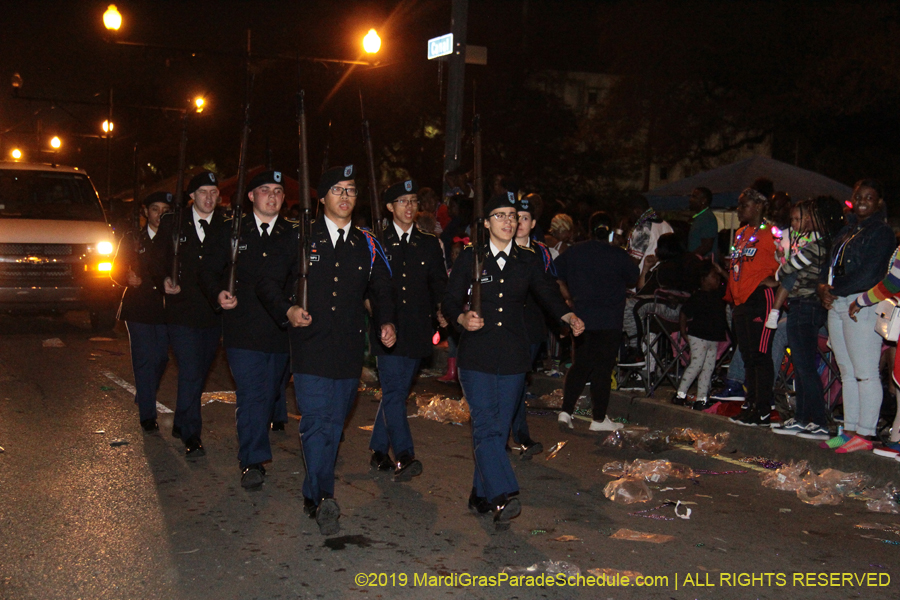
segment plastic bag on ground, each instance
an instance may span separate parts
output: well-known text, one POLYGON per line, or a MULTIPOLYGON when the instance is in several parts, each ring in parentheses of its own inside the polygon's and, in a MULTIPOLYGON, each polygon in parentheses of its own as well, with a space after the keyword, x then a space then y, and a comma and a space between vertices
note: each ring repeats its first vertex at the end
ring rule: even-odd
POLYGON ((836 505, 842 502, 841 494, 837 492, 836 488, 830 481, 812 473, 809 473, 802 478, 802 486, 796 492, 799 499, 805 503, 815 506, 832 505, 836 505))
POLYGON ((563 401, 563 389, 557 389, 548 394, 545 394, 539 397, 539 402, 534 403, 534 407, 549 408, 561 408, 563 401))
POLYGON ((729 437, 729 433, 724 432, 716 434, 701 434, 697 436, 694 442, 694 448, 699 452, 706 455, 711 455, 718 454, 725 446, 729 437))
POLYGON ((671 445, 666 435, 662 431, 656 430, 655 430, 642 434, 636 443, 637 447, 651 453, 658 453, 670 449, 671 445))
POLYGON ((882 487, 866 491, 865 495, 868 499, 866 504, 868 511, 891 514, 900 514, 900 499, 897 489, 892 482, 882 487))
POLYGON ((685 465, 664 460, 656 460, 650 461, 636 458, 633 462, 612 461, 602 466, 602 473, 616 477, 623 477, 640 478, 657 483, 665 482, 668 477, 685 479, 692 478, 694 474, 691 468, 685 465))
POLYGON ((635 503, 646 502, 652 499, 652 493, 642 479, 638 479, 627 477, 609 482, 605 487, 603 493, 606 498, 616 503, 626 505, 635 503))
POLYGON ((626 464, 621 461, 613 461, 604 464, 601 470, 603 474, 609 475, 615 477, 623 477, 626 473, 626 464))
POLYGON ((808 461, 802 460, 795 463, 792 461, 773 472, 765 473, 762 479, 762 485, 766 487, 783 491, 791 491, 795 492, 805 486, 801 477, 808 471, 808 461))
POLYGON ((501 572, 516 575, 535 575, 544 574, 554 576, 559 574, 563 574, 567 577, 580 575, 580 568, 564 561, 559 561, 547 560, 532 565, 528 567, 504 567, 501 572))
POLYGON ((417 398, 418 416, 431 420, 447 423, 460 423, 467 422, 470 417, 469 407, 465 398, 457 401, 450 398, 438 396, 434 396, 424 406, 421 398, 417 398))
POLYGON ((668 435, 670 442, 691 444, 696 440, 699 435, 704 435, 700 432, 691 428, 673 428, 668 435))
POLYGON ((601 446, 616 448, 630 448, 636 446, 640 438, 648 432, 648 428, 644 427, 627 427, 612 432, 603 439, 600 443, 601 446))
POLYGON ((845 496, 860 491, 865 488, 870 479, 869 475, 859 472, 854 472, 848 473, 833 469, 825 469, 818 474, 819 479, 832 485, 837 493, 845 496))
POLYGON ((623 528, 624 529, 620 529, 610 536, 613 539, 617 539, 631 541, 641 541, 655 543, 663 543, 676 540, 674 536, 659 534, 655 534, 637 531, 623 528))
POLYGON ((626 570, 618 570, 610 568, 595 568, 593 569, 588 569, 587 573, 595 577, 600 578, 604 577, 608 580, 613 579, 617 576, 621 578, 628 577, 631 581, 635 581, 639 577, 644 576, 641 572, 626 570))

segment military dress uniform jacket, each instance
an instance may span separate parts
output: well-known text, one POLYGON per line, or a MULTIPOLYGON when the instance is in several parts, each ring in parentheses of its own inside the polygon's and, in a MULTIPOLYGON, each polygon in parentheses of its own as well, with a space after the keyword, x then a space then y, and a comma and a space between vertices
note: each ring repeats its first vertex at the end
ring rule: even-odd
POLYGON ((265 240, 261 237, 253 213, 242 217, 237 262, 234 294, 239 302, 234 309, 222 310, 218 303, 219 293, 227 288, 233 222, 231 215, 212 228, 205 243, 200 282, 209 302, 221 310, 223 327, 223 345, 227 348, 235 348, 270 353, 289 353, 288 334, 264 307, 256 292, 270 248, 278 244, 279 238, 294 239, 294 230, 298 227, 297 223, 278 218, 265 240))
POLYGON ((293 304, 299 272, 298 248, 299 230, 293 236, 282 236, 267 261, 264 275, 257 287, 257 293, 271 315, 289 330, 292 372, 334 379, 359 378, 364 361, 366 312, 364 298, 371 298, 374 314, 372 318, 379 329, 382 325, 395 322, 392 284, 388 266, 374 247, 375 238, 350 225, 342 251, 337 256, 323 218, 314 222, 311 228, 308 285, 309 314, 312 320, 308 327, 291 327, 285 314, 293 304))
MULTIPOLYGON (((198 237, 193 219, 194 213, 190 206, 186 206, 183 211, 179 257, 179 284, 182 291, 178 294, 165 294, 166 323, 198 328, 214 327, 221 324, 221 319, 201 287, 199 278, 205 242, 210 239, 208 231, 203 243, 198 237)), ((173 252, 172 237, 175 220, 173 213, 167 213, 162 218, 153 247, 153 271, 154 283, 159 289, 164 291, 163 280, 170 276, 173 252)), ((216 210, 210 219, 210 230, 220 225, 224 217, 216 210)))
POLYGON ((442 306, 446 318, 458 326, 461 332, 458 354, 458 368, 493 374, 509 375, 529 372, 531 365, 528 336, 525 323, 524 304, 530 291, 540 304, 555 319, 560 319, 569 312, 556 283, 545 274, 542 261, 532 249, 519 247, 513 243, 505 267, 501 271, 487 244, 481 280, 482 315, 485 323, 482 328, 473 332, 462 329, 457 320, 464 311, 471 280, 473 253, 471 245, 465 248, 454 264, 442 306))
MULTIPOLYGON (((539 345, 547 339, 548 329, 546 316, 533 294, 529 293, 525 306, 526 327, 530 344, 539 345)), ((552 258, 546 245, 533 239, 529 247, 541 258, 543 268, 547 277, 556 285, 555 269, 552 258)))
POLYGON ((405 252, 394 225, 390 225, 382 235, 382 244, 388 258, 391 270, 397 314, 396 323, 397 341, 393 347, 385 348, 379 341, 380 331, 373 329, 370 337, 372 353, 376 355, 388 355, 412 358, 423 358, 432 355, 435 312, 445 293, 447 277, 443 256, 438 240, 435 236, 418 230, 414 225, 411 229, 405 252))
POLYGON ((125 288, 117 316, 119 320, 144 324, 157 325, 165 324, 165 320, 163 290, 155 285, 150 269, 151 251, 157 237, 150 239, 146 226, 138 234, 139 244, 135 249, 135 232, 131 231, 125 234, 119 244, 111 273, 112 280, 125 288), (127 276, 129 268, 143 281, 139 287, 128 287, 127 276))

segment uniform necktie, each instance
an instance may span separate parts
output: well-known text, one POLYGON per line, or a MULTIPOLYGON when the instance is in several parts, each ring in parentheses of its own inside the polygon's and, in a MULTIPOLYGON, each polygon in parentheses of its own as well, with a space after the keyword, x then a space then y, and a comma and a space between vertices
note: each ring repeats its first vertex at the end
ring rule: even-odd
POLYGON ((499 251, 495 256, 495 260, 502 271, 507 261, 507 255, 504 251, 499 251))
POLYGON ((338 230, 338 237, 337 241, 335 245, 335 252, 338 253, 343 249, 345 241, 344 238, 344 230, 339 228, 338 230))
POLYGON ((200 241, 204 241, 206 236, 208 233, 208 227, 209 223, 205 220, 200 218, 199 223, 200 223, 203 234, 203 239, 200 241))
POLYGON ((262 229, 261 237, 264 241, 269 239, 269 234, 268 230, 269 224, 264 222, 260 224, 260 228, 262 229))
POLYGON ((409 232, 402 234, 401 243, 401 245, 405 251, 408 241, 409 232))

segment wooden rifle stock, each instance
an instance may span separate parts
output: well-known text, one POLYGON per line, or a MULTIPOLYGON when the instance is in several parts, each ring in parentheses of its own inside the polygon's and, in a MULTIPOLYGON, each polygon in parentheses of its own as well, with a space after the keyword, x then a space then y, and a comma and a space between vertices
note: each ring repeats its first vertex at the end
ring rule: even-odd
POLYGON ((138 144, 135 143, 133 149, 133 200, 134 204, 133 227, 133 245, 135 254, 139 253, 141 244, 140 242, 141 232, 141 203, 138 198, 140 184, 138 156, 138 144))
POLYGON ((174 199, 174 225, 172 234, 173 256, 170 275, 173 286, 178 286, 180 273, 180 243, 182 231, 184 204, 183 192, 184 188, 184 173, 186 158, 187 128, 188 113, 186 109, 182 115, 182 125, 178 164, 178 169, 174 199))
POLYGON ((310 187, 308 157, 307 134, 307 127, 304 98, 305 93, 302 89, 298 95, 298 110, 297 114, 299 145, 299 167, 298 171, 300 186, 300 217, 301 221, 299 239, 299 274, 296 293, 296 305, 308 312, 308 296, 309 246, 311 234, 311 212, 309 191, 310 187))
POLYGON ((238 176, 235 194, 231 199, 232 209, 232 228, 230 244, 230 253, 226 288, 230 295, 234 293, 236 278, 236 272, 239 249, 244 199, 246 195, 246 164, 249 141, 250 123, 250 105, 254 76, 248 73, 245 97, 244 112, 238 168, 238 176))
POLYGON ((472 231, 473 235, 473 266, 470 305, 470 309, 480 317, 482 316, 481 308, 481 276, 483 271, 485 238, 484 215, 484 202, 482 168, 482 142, 480 126, 480 114, 473 118, 475 198, 473 214, 474 219, 472 231))
POLYGON ((365 117, 362 93, 360 92, 360 100, 362 119, 363 138, 368 162, 368 171, 370 183, 370 198, 372 217, 372 229, 376 237, 380 239, 382 234, 382 222, 380 202, 378 195, 377 182, 375 172, 374 155, 369 126, 369 122, 365 117))

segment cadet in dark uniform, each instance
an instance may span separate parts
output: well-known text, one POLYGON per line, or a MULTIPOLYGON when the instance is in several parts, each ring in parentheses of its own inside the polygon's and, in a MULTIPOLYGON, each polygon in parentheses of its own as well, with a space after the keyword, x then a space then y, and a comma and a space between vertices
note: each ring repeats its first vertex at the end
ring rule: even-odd
POLYGON ((471 246, 465 249, 454 264, 442 308, 447 319, 458 324, 462 329, 458 354, 459 378, 471 411, 475 460, 474 484, 469 500, 469 508, 481 514, 493 510, 496 528, 505 528, 521 511, 516 478, 504 448, 516 406, 522 394, 526 372, 531 368, 529 344, 523 308, 530 291, 553 317, 569 324, 575 335, 580 335, 584 326, 580 319, 566 307, 558 288, 545 274, 541 259, 530 249, 519 247, 513 242, 518 223, 514 196, 509 193, 491 198, 484 210, 490 238, 484 250, 484 266, 481 277, 482 317, 465 307, 466 295, 471 282, 474 254, 471 246))
MULTIPOLYGON (((209 299, 223 309, 223 342, 232 374, 236 383, 236 420, 239 445, 238 457, 242 471, 241 484, 245 489, 259 489, 265 479, 264 463, 272 460, 269 438, 269 428, 274 406, 286 384, 289 353, 288 335, 265 309, 255 292, 270 248, 282 237, 293 240, 297 225, 278 218, 284 199, 283 175, 281 171, 266 171, 255 176, 248 185, 248 195, 253 211, 242 217, 233 296, 227 289, 233 219, 229 218, 212 230, 205 244, 201 282, 209 299)), ((241 203, 235 201, 233 210, 242 210, 241 203)))
POLYGON ((303 487, 304 511, 318 522, 321 533, 330 535, 339 531, 340 510, 334 498, 334 469, 344 423, 355 398, 364 360, 366 311, 364 301, 367 296, 372 302, 373 318, 385 347, 392 347, 395 341, 393 293, 389 270, 379 244, 372 235, 352 226, 351 219, 357 196, 354 167, 348 165, 330 169, 322 175, 318 189, 324 215, 313 224, 309 241, 310 257, 308 268, 308 312, 293 304, 291 296, 295 289, 299 271, 297 243, 275 247, 266 265, 266 273, 257 290, 270 314, 290 329, 291 366, 298 407, 302 416, 299 428, 306 471, 303 487))
POLYGON ((156 401, 160 381, 168 361, 168 337, 164 309, 164 299, 162 291, 154 285, 150 267, 151 248, 154 238, 166 244, 156 236, 162 216, 169 211, 173 200, 171 193, 155 192, 143 199, 142 215, 147 219, 147 226, 138 232, 132 231, 125 234, 120 242, 115 259, 111 277, 119 285, 126 286, 117 318, 125 322, 128 329, 136 392, 135 401, 138 405, 140 422, 144 432, 158 431, 156 401))
POLYGON ((397 307, 397 343, 389 349, 377 341, 371 344, 371 352, 377 356, 378 370, 382 388, 382 399, 377 412, 370 443, 372 466, 383 471, 394 470, 394 481, 405 481, 422 473, 422 465, 415 457, 413 441, 407 419, 406 400, 422 359, 433 354, 433 320, 444 294, 447 278, 442 252, 437 238, 416 228, 414 224, 418 206, 418 184, 412 180, 405 180, 386 189, 382 197, 392 217, 392 224, 385 229, 381 240, 391 268, 397 307), (387 452, 391 447, 394 453, 394 463, 387 452))
POLYGON ((193 203, 183 209, 179 256, 179 285, 174 286, 170 275, 173 253, 173 230, 176 222, 171 214, 162 219, 159 231, 159 243, 154 245, 154 267, 158 286, 164 286, 169 339, 178 364, 178 393, 172 433, 174 437, 180 437, 185 445, 187 458, 192 459, 206 455, 201 440, 201 395, 208 372, 214 359, 221 335, 221 319, 201 288, 199 277, 206 231, 220 224, 223 217, 215 211, 219 198, 216 175, 210 172, 204 172, 192 177, 186 190, 193 203))
MULTIPOLYGON (((555 285, 555 270, 549 250, 545 244, 532 239, 532 232, 536 224, 535 215, 535 206, 527 196, 519 200, 516 205, 518 224, 515 241, 518 246, 529 248, 540 257, 545 272, 549 281, 555 285)), ((547 339, 548 330, 544 313, 533 293, 529 293, 525 305, 525 322, 528 335, 531 362, 528 370, 536 359, 542 343, 547 339)), ((531 439, 526 417, 526 407, 525 400, 526 390, 524 386, 522 394, 517 404, 513 418, 511 434, 514 442, 521 447, 521 459, 526 460, 543 451, 542 444, 531 439)))

